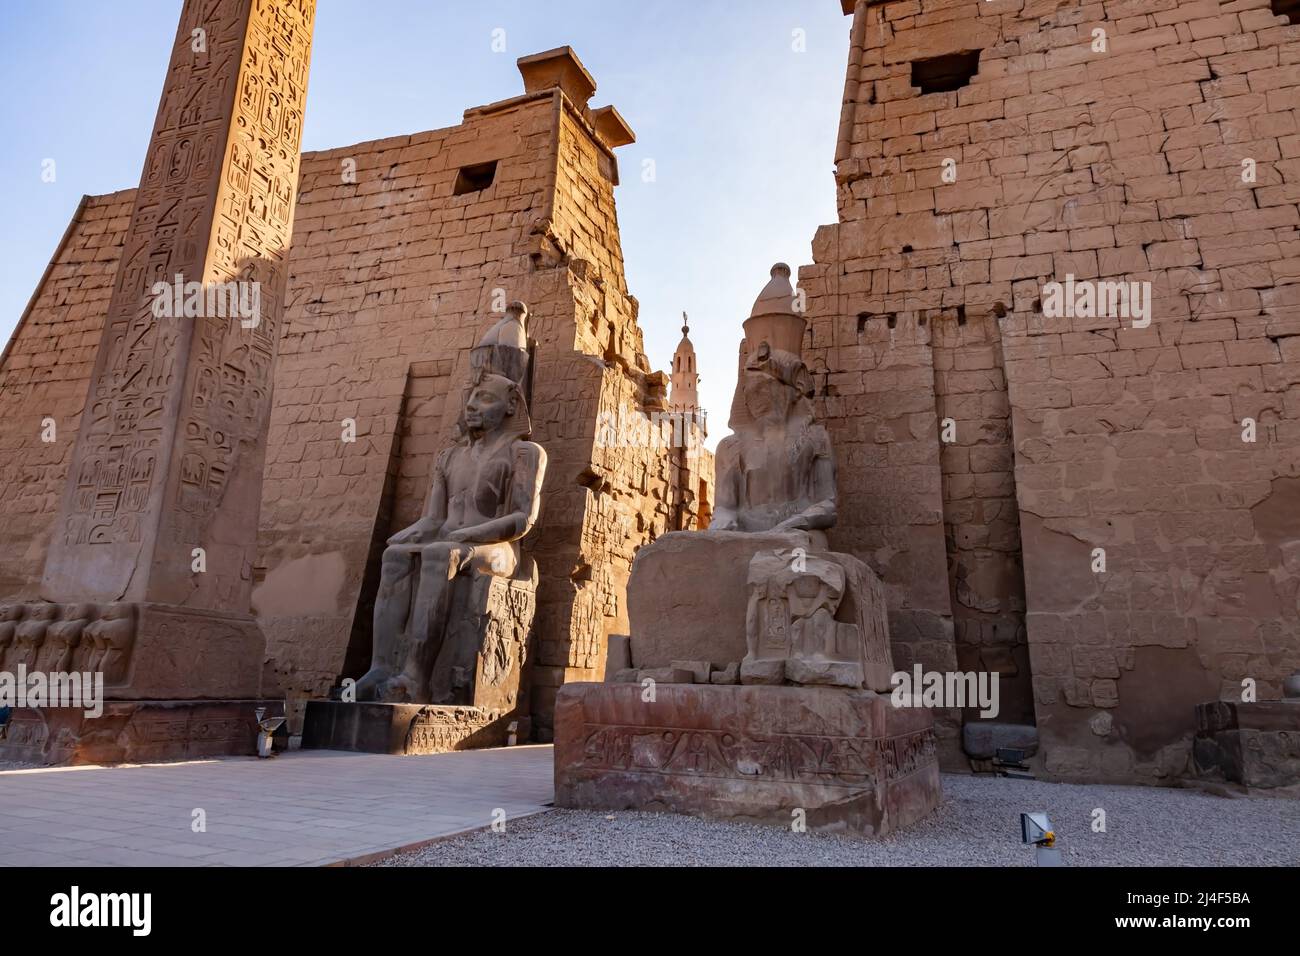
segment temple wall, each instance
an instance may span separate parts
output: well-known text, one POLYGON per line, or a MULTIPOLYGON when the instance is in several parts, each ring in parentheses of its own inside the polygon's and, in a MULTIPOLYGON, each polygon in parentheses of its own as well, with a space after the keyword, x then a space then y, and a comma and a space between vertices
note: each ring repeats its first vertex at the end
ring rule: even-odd
POLYGON ((34 597, 41 578, 52 523, 58 509, 111 294, 117 263, 131 215, 134 189, 83 200, 0 361, 0 524, 4 541, 0 551, 0 596, 34 597), (46 417, 54 421, 54 442, 42 441, 46 417))
MULTIPOLYGON (((801 273, 832 392, 825 400, 855 502, 838 544, 855 549, 881 572, 899 611, 922 600, 941 606, 932 586, 939 554, 918 544, 937 525, 942 487, 950 538, 982 525, 1023 558, 1028 654, 1045 772, 1060 779, 1165 781, 1186 771, 1196 702, 1241 694, 1243 679, 1254 679, 1261 699, 1280 696, 1280 680, 1300 666, 1300 285, 1300 27, 1272 13, 1269 0, 1161 0, 1011 4, 955 0, 845 3, 856 16, 837 166, 840 220, 816 236, 813 265, 801 273), (1133 316, 1050 317, 1043 312, 1045 286, 1067 277, 1152 284, 1151 326, 1137 327, 1133 316), (978 72, 957 90, 922 93, 936 57, 978 50, 978 72), (933 440, 956 394, 941 386, 931 405, 926 384, 960 375, 973 387, 952 448, 933 440), (914 469, 927 514, 897 512, 891 490, 914 469), (1018 521, 988 507, 1009 500, 1008 465, 1013 469, 1018 521), (1242 441, 1245 419, 1257 422, 1257 441, 1242 441), (968 421, 989 438, 969 448, 968 421), (900 561, 927 579, 899 580, 900 561), (1097 548, 1105 549, 1106 573, 1093 573, 1097 548), (974 476, 975 502, 955 495, 974 476), (1246 159, 1255 160, 1256 181, 1242 181, 1246 159), (1106 51, 1093 50, 1096 29, 1105 30, 1106 51)), ((976 603, 1014 599, 1015 573, 994 573, 965 591, 976 603)))
MULTIPOLYGON (((931 326, 912 315, 873 310, 844 289, 858 286, 863 276, 843 276, 836 291, 827 280, 831 268, 820 264, 800 270, 800 288, 806 292, 811 341, 803 353, 821 386, 814 405, 830 433, 838 465, 839 518, 830 535, 832 548, 866 560, 880 577, 887 595, 894 667, 909 672, 919 663, 926 671, 951 672, 957 663, 948 579, 938 413, 931 326)), ((936 715, 936 732, 946 767, 958 765, 960 721, 956 712, 936 715)), ((822 229, 813 247, 818 259, 836 255, 826 243, 835 241, 834 231, 822 229)))

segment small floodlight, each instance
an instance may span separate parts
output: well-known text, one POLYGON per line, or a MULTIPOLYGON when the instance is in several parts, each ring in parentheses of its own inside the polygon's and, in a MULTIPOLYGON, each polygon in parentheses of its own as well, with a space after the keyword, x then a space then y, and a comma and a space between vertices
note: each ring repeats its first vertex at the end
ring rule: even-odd
POLYGON ((260 707, 255 712, 255 718, 258 724, 259 730, 257 741, 257 755, 261 758, 269 758, 275 756, 273 745, 273 734, 284 724, 286 717, 282 717, 265 718, 266 708, 260 707))
POLYGON ((1056 835, 1047 813, 1021 813, 1022 842, 1027 845, 1034 845, 1037 850, 1037 865, 1042 866, 1063 866, 1061 852, 1056 846, 1056 835))
POLYGON ((1050 820, 1046 813, 1021 813, 1022 839, 1025 844, 1054 846, 1055 837, 1050 820))

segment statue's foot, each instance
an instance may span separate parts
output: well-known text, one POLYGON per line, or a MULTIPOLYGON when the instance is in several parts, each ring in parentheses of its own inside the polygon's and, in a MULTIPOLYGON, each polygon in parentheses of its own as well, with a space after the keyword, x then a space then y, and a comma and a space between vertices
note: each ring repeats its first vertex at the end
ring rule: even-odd
POLYGON ((379 667, 374 667, 363 676, 355 685, 356 701, 362 702, 382 700, 381 692, 383 684, 388 681, 390 675, 387 669, 379 667))
POLYGON ((411 681, 404 674, 386 679, 378 689, 378 700, 387 703, 415 703, 414 688, 411 681))

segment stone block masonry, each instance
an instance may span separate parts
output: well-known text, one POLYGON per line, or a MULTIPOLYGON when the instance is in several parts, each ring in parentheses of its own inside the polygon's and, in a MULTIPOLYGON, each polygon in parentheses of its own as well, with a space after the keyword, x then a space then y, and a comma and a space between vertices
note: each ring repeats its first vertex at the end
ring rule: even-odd
MULTIPOLYGON (((650 447, 598 447, 598 416, 603 409, 641 415, 664 407, 667 376, 652 371, 643 350, 637 304, 626 288, 613 195, 619 172, 613 149, 631 134, 614 111, 589 109, 581 65, 571 50, 563 48, 522 61, 524 95, 467 111, 460 126, 303 155, 270 427, 252 603, 268 639, 266 693, 323 695, 344 676, 360 677, 369 661, 370 617, 379 554, 388 537, 413 521, 427 493, 433 457, 451 434, 469 368, 469 350, 512 300, 527 301, 535 356, 531 406, 536 440, 547 449, 551 464, 539 524, 528 543, 542 574, 532 656, 535 726, 545 739, 555 690, 568 679, 600 679, 607 634, 628 631, 622 591, 636 547, 699 516, 699 489, 712 487, 712 464, 707 452, 683 469, 680 454, 650 447), (355 441, 344 441, 348 419, 355 424, 355 441)), ((38 578, 135 192, 86 199, 6 352, 0 375, 0 476, 16 493, 0 503, 4 545, 0 552, 0 593, 29 593, 38 578), (58 442, 40 442, 40 421, 47 414, 58 422, 58 442)))
POLYGON ((1300 240, 1300 18, 1273 0, 1103 0, 1065 4, 1035 0, 844 0, 853 34, 837 157, 839 222, 817 232, 811 265, 800 271, 813 325, 810 357, 826 369, 821 409, 842 459, 841 519, 832 546, 859 554, 879 572, 890 596, 896 664, 998 669, 1018 711, 1033 706, 1046 773, 1062 779, 1162 782, 1187 773, 1198 702, 1240 698, 1247 678, 1267 700, 1300 664, 1300 240), (1075 281, 1150 283, 1150 317, 1046 309, 1047 285, 1075 281))

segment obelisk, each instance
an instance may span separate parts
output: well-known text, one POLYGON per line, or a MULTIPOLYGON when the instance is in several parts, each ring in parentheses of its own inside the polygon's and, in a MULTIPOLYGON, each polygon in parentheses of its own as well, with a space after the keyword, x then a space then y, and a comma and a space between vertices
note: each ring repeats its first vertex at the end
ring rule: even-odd
POLYGON ((42 581, 42 597, 54 603, 94 603, 99 618, 86 629, 105 643, 110 698, 119 699, 231 699, 257 696, 266 643, 249 609, 272 386, 297 188, 315 0, 185 0, 121 260, 42 581))

